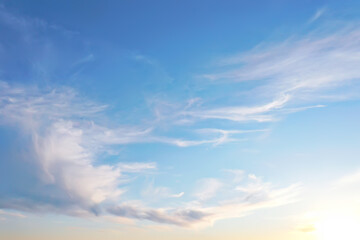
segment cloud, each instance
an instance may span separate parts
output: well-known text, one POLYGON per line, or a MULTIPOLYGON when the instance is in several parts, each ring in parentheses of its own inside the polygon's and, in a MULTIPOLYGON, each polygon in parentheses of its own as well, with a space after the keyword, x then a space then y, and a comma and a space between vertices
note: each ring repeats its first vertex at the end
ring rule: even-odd
MULTIPOLYGON (((215 100, 204 98, 194 97, 182 104, 152 98, 153 111, 159 125, 188 126, 203 122, 210 123, 215 129, 225 121, 244 123, 252 122, 263 123, 278 121, 284 116, 296 112, 325 107, 324 103, 349 100, 359 98, 360 60, 360 47, 359 40, 360 32, 357 22, 353 22, 334 27, 323 27, 303 35, 294 36, 279 42, 269 44, 263 43, 248 51, 218 60, 212 72, 200 75, 202 86, 202 91, 218 87, 231 86, 231 90, 221 91, 216 92, 215 100)), ((220 136, 216 139, 208 139, 200 141, 189 141, 181 140, 168 142, 180 146, 208 144, 216 145, 235 140, 230 137, 231 132, 219 132, 220 136)), ((321 8, 315 15, 317 19, 325 12, 325 8, 321 8)))
POLYGON ((144 55, 138 54, 137 54, 133 56, 133 59, 137 61, 145 63, 150 65, 159 66, 159 65, 155 60, 150 58, 150 57, 144 55))
POLYGON ((213 144, 214 146, 224 144, 229 142, 233 142, 247 140, 245 139, 241 139, 233 137, 231 136, 242 135, 252 133, 264 132, 269 131, 269 129, 265 129, 245 130, 230 130, 211 128, 205 128, 201 129, 198 129, 197 132, 204 134, 220 134, 220 136, 216 139, 212 140, 214 141, 213 144))
POLYGON ((181 192, 177 194, 173 194, 169 197, 175 198, 179 198, 181 197, 186 193, 183 192, 181 192))
MULTIPOLYGON (((220 60, 217 72, 202 75, 202 77, 209 80, 214 84, 234 84, 234 89, 238 85, 243 87, 242 83, 249 82, 242 89, 246 88, 248 102, 253 106, 211 107, 197 107, 184 110, 183 114, 198 120, 215 119, 223 119, 240 122, 252 121, 261 122, 274 121, 282 110, 289 106, 312 102, 316 102, 315 106, 324 106, 317 103, 331 100, 336 101, 352 98, 359 97, 358 93, 360 73, 360 46, 359 41, 360 31, 355 22, 339 28, 325 31, 318 30, 301 37, 293 37, 278 43, 260 45, 252 50, 247 52, 220 60), (226 66, 225 70, 220 70, 226 66)), ((297 107, 298 110, 305 110, 309 107, 297 107)))
POLYGON ((73 64, 74 67, 78 67, 77 66, 85 64, 91 62, 95 61, 95 57, 94 54, 90 54, 80 59, 73 64))
POLYGON ((202 145, 207 144, 211 144, 215 146, 223 144, 230 142, 243 141, 247 139, 241 138, 235 138, 230 136, 252 133, 265 132, 269 130, 267 129, 243 130, 230 130, 211 128, 203 128, 201 129, 195 129, 194 132, 203 136, 198 140, 186 140, 179 138, 173 138, 165 137, 153 136, 149 138, 150 141, 163 143, 173 145, 180 147, 186 147, 202 145), (215 137, 209 138, 211 137, 204 137, 210 135, 215 137))
POLYGON ((0 209, 0 221, 6 221, 9 217, 11 218, 15 217, 18 218, 26 218, 26 216, 20 213, 16 212, 9 211, 5 211, 0 209))
POLYGON ((234 121, 241 122, 255 121, 260 122, 264 122, 273 121, 273 117, 269 113, 274 110, 281 108, 289 101, 291 95, 283 95, 269 103, 263 105, 251 107, 227 107, 210 109, 204 110, 188 111, 182 112, 186 116, 190 116, 195 118, 204 119, 221 119, 234 121))
POLYGON ((220 189, 222 185, 221 181, 217 180, 219 179, 211 178, 205 178, 207 179, 203 179, 197 182, 197 187, 196 185, 194 196, 201 201, 204 201, 209 199, 215 196, 216 194, 220 189))
MULTIPOLYGON (((260 209, 280 206, 294 202, 300 190, 300 185, 296 184, 285 188, 281 188, 277 189, 272 187, 268 182, 264 188, 257 188, 256 190, 240 195, 238 195, 230 199, 221 200, 212 205, 208 206, 201 204, 197 201, 188 203, 184 206, 180 206, 175 208, 153 208, 145 207, 139 204, 125 203, 117 206, 113 206, 107 209, 109 213, 117 216, 141 220, 146 220, 158 223, 174 225, 182 227, 195 228, 199 228, 206 227, 213 224, 215 221, 228 218, 239 218, 251 213, 253 211, 260 209)), ((209 191, 205 191, 207 196, 205 200, 212 196, 214 192, 213 190, 209 196, 209 191)), ((206 180, 209 184, 213 180, 206 180)))
POLYGON ((157 168, 157 167, 155 162, 146 163, 136 162, 134 163, 121 163, 117 164, 118 168, 123 172, 133 173, 146 171, 147 170, 153 170, 157 168))
POLYGON ((13 132, 8 141, 15 141, 15 149, 24 149, 21 155, 2 148, 2 153, 0 185, 0 207, 27 211, 54 212, 60 212, 72 215, 99 214, 101 210, 100 204, 105 201, 115 201, 124 191, 119 185, 126 177, 125 173, 139 173, 145 170, 157 168, 155 163, 132 163, 113 165, 98 163, 98 157, 104 154, 110 145, 141 142, 144 137, 149 134, 149 130, 144 130, 133 127, 120 127, 110 129, 94 123, 92 119, 96 120, 99 113, 105 110, 106 106, 96 104, 81 98, 71 89, 67 88, 44 90, 32 87, 15 87, 0 81, 0 126, 4 126, 13 132))
POLYGON ((161 137, 155 137, 155 141, 164 143, 177 146, 180 147, 186 147, 202 145, 206 144, 210 144, 218 142, 219 140, 218 138, 214 139, 204 140, 186 140, 173 138, 161 137))
POLYGON ((299 226, 297 229, 298 231, 306 233, 311 232, 312 232, 316 231, 316 227, 312 224, 308 224, 304 226, 299 226))
POLYGON ((83 101, 72 88, 57 88, 43 91, 35 87, 12 86, 5 82, 0 81, 1 105, 1 113, 0 120, 2 124, 19 124, 25 130, 30 130, 33 128, 39 128, 41 123, 47 121, 52 122, 58 119, 76 117, 88 117, 92 116, 102 111, 107 107, 104 105, 99 105, 95 104, 90 101, 83 101))
POLYGON ((34 40, 37 35, 38 37, 39 30, 53 30, 61 33, 62 34, 70 37, 78 34, 77 32, 66 29, 62 26, 50 23, 44 20, 39 18, 35 18, 27 17, 22 15, 16 14, 4 6, 0 4, 0 22, 10 27, 22 35, 23 39, 24 40, 29 42, 34 40))
POLYGON ((336 185, 339 186, 346 186, 360 183, 360 171, 358 171, 356 172, 343 177, 338 180, 337 179, 336 185))
POLYGON ((246 184, 248 185, 241 185, 236 187, 235 190, 239 191, 246 194, 248 196, 246 197, 248 201, 257 201, 260 197, 260 199, 267 195, 270 190, 271 186, 271 184, 269 183, 265 183, 259 178, 253 174, 248 174, 247 179, 248 177, 249 183, 246 184))
MULTIPOLYGON (((97 205, 105 200, 114 199, 122 193, 122 190, 118 188, 118 180, 121 176, 120 170, 112 166, 106 165, 94 165, 95 152, 91 151, 83 145, 84 138, 81 130, 74 128, 72 122, 66 121, 59 121, 46 128, 44 135, 33 129, 34 133, 31 134, 31 139, 28 143, 31 153, 26 155, 26 158, 16 158, 16 156, 11 156, 5 161, 13 161, 14 165, 30 164, 33 169, 28 176, 22 176, 22 172, 15 168, 10 170, 13 175, 19 177, 16 183, 10 182, 9 179, 2 179, 1 182, 9 182, 6 184, 12 188, 0 193, 2 196, 0 203, 0 207, 31 211, 64 211, 72 215, 76 215, 82 212, 85 214, 98 214, 99 209, 97 205), (27 178, 32 179, 31 185, 33 185, 31 189, 27 189, 26 185, 31 183, 24 184, 27 178)), ((9 170, 7 166, 2 166, 6 169, 9 170)))
POLYGON ((245 81, 267 79, 271 80, 271 85, 275 84, 274 89, 279 89, 290 94, 300 90, 314 90, 337 86, 349 81, 359 78, 358 61, 360 53, 360 45, 356 40, 359 36, 359 30, 354 27, 348 27, 324 36, 313 34, 296 40, 290 39, 282 43, 262 49, 256 49, 233 59, 231 63, 235 64, 242 63, 244 66, 226 73, 212 75, 213 79, 225 78, 234 81, 245 81))
POLYGON ((83 146, 84 139, 83 138, 82 130, 74 128, 72 122, 64 121, 58 121, 50 127, 47 133, 43 136, 36 134, 33 135, 33 141, 36 158, 44 174, 42 177, 45 183, 58 185, 59 188, 64 190, 71 197, 80 199, 83 201, 90 201, 90 203, 100 203, 106 199, 118 196, 122 192, 117 189, 117 180, 120 176, 120 170, 108 165, 101 165, 96 167, 92 164, 93 160, 93 152, 83 146))
POLYGON ((327 10, 327 8, 325 7, 318 9, 313 16, 309 19, 308 23, 310 23, 314 22, 320 18, 320 17, 324 15, 324 14, 327 10))
POLYGON ((173 193, 170 188, 162 186, 155 186, 154 179, 152 179, 152 180, 148 182, 146 186, 142 191, 141 193, 143 197, 147 199, 147 201, 152 202, 161 200, 167 198, 181 198, 184 194, 184 192, 177 193, 173 193))
MULTIPOLYGON (((74 124, 73 127, 81 129, 81 133, 87 138, 86 144, 97 150, 105 145, 157 142, 183 147, 194 146, 204 144, 219 144, 224 142, 224 138, 231 134, 238 134, 247 132, 233 130, 211 130, 214 132, 220 133, 220 137, 212 139, 190 140, 158 136, 152 134, 154 128, 150 126, 148 127, 124 126, 110 128, 93 122, 101 115, 105 115, 106 105, 100 105, 92 102, 80 97, 74 89, 68 88, 58 88, 43 90, 33 87, 26 87, 22 86, 14 87, 5 82, 0 81, 1 104, 0 123, 19 126, 24 130, 31 131, 58 120, 63 121, 69 120, 69 122, 74 124)), ((205 132, 205 130, 200 130, 200 132, 205 132)))
POLYGON ((26 218, 26 216, 20 213, 16 212, 5 211, 0 209, 0 215, 15 217, 22 218, 26 218))
POLYGON ((108 209, 108 212, 114 215, 124 217, 130 218, 134 218, 140 220, 149 220, 153 222, 169 224, 181 226, 185 227, 203 220, 209 216, 205 213, 197 210, 188 209, 180 210, 170 210, 170 212, 163 209, 159 209, 143 208, 138 206, 124 205, 113 207, 108 209))

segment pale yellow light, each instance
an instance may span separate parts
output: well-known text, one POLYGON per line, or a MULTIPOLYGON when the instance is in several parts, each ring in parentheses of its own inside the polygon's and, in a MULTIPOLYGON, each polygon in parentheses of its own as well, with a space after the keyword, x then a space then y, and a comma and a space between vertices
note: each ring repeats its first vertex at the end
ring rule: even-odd
POLYGON ((317 238, 320 240, 360 240, 360 219, 354 216, 341 214, 329 216, 321 220, 315 224, 317 238))

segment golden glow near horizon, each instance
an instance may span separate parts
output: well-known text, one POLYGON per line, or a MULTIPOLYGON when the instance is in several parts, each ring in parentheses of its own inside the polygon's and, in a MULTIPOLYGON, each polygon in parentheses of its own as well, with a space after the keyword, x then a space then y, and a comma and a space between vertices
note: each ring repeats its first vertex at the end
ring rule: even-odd
POLYGON ((315 234, 318 240, 342 240, 340 239, 349 240, 360 240, 360 217, 355 215, 342 213, 332 214, 328 215, 316 222, 314 226, 315 228, 315 234))

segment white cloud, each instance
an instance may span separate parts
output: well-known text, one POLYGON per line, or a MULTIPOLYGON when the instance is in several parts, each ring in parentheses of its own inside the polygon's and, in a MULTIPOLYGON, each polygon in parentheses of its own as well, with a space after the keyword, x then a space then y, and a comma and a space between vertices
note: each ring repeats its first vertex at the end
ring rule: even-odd
POLYGON ((253 121, 262 122, 273 121, 274 119, 271 114, 267 114, 272 111, 283 107, 290 99, 290 95, 285 94, 287 95, 283 95, 269 103, 263 105, 251 107, 237 107, 239 106, 231 107, 227 107, 204 110, 187 111, 183 112, 184 115, 189 116, 196 118, 203 119, 222 119, 241 122, 253 121))
POLYGON ((96 204, 108 199, 114 198, 120 195, 121 190, 117 189, 117 179, 121 176, 120 169, 107 165, 93 166, 94 158, 96 153, 88 149, 83 146, 83 134, 81 129, 74 128, 73 123, 68 121, 60 121, 53 124, 44 136, 40 136, 37 132, 33 136, 34 149, 36 154, 36 159, 44 174, 43 178, 46 183, 56 185, 73 198, 77 198, 82 201, 92 204, 96 204))
POLYGON ((155 163, 133 163, 114 165, 102 164, 97 161, 99 155, 105 153, 109 145, 140 142, 151 132, 133 127, 123 127, 110 129, 94 123, 92 119, 96 120, 99 113, 105 110, 105 106, 95 104, 78 96, 72 89, 64 88, 45 91, 32 87, 15 87, 0 81, 0 125, 10 126, 21 134, 19 141, 23 144, 22 148, 28 149, 25 156, 10 154, 7 161, 12 162, 15 166, 12 174, 19 177, 18 181, 8 184, 19 184, 13 186, 13 190, 0 194, 5 196, 0 200, 0 207, 32 211, 62 211, 68 214, 82 215, 87 214, 99 214, 100 209, 98 205, 105 201, 116 201, 124 190, 120 188, 120 184, 126 177, 123 173, 130 172, 139 173, 144 170, 157 168, 155 163), (29 164, 33 170, 23 175, 20 167, 25 164, 29 164), (27 178, 32 179, 34 188, 28 189, 22 185, 27 178))
POLYGON ((246 130, 230 130, 211 128, 202 129, 198 129, 197 132, 204 134, 220 134, 220 136, 212 141, 214 146, 223 144, 229 142, 230 142, 240 141, 247 140, 243 138, 241 139, 233 137, 231 136, 238 135, 242 135, 252 133, 256 133, 269 131, 268 129, 264 129, 246 130))
POLYGON ((57 32, 59 32, 65 36, 70 37, 77 35, 79 33, 65 28, 59 25, 53 24, 39 18, 32 18, 17 14, 11 11, 3 5, 0 5, 0 21, 13 29, 22 35, 23 40, 29 42, 33 41, 38 35, 39 31, 47 30, 49 31, 54 30, 57 32))
POLYGON ((241 141, 247 140, 243 138, 236 138, 231 136, 243 134, 252 133, 263 132, 268 131, 267 129, 245 130, 230 130, 210 128, 205 129, 198 129, 193 132, 203 135, 199 140, 185 140, 177 138, 157 137, 151 137, 152 141, 164 143, 181 147, 198 146, 198 145, 211 144, 215 146, 230 142, 241 141), (204 134, 205 135, 211 135, 215 137, 209 138, 211 137, 205 138, 204 134))
POLYGON ((241 192, 247 194, 249 199, 247 200, 250 200, 250 198, 253 198, 253 200, 256 200, 256 198, 263 197, 262 195, 267 193, 270 192, 271 184, 269 183, 264 182, 259 178, 253 174, 248 174, 248 182, 246 185, 242 185, 238 186, 235 188, 236 190, 241 192))
MULTIPOLYGON (((316 102, 315 106, 324 106, 317 103, 332 100, 337 101, 349 98, 360 97, 358 93, 360 74, 360 46, 359 41, 360 31, 356 23, 330 31, 315 31, 305 36, 290 38, 282 42, 270 45, 261 45, 248 52, 221 60, 219 64, 231 69, 203 75, 202 77, 214 82, 240 85, 244 82, 253 81, 252 87, 246 90, 254 97, 249 97, 250 107, 246 106, 219 107, 215 108, 207 107, 187 109, 183 114, 199 120, 212 119, 225 119, 233 121, 252 121, 263 122, 276 120, 280 111, 291 105, 316 102)), ((309 107, 296 107, 297 110, 305 110, 309 107)))
POLYGON ((336 185, 339 186, 344 186, 356 184, 360 183, 360 171, 358 171, 351 174, 347 174, 349 175, 343 177, 337 181, 336 185))
POLYGON ((165 198, 179 198, 183 196, 184 194, 184 192, 177 193, 173 193, 170 188, 162 186, 155 186, 154 180, 152 180, 148 182, 146 187, 143 189, 141 193, 143 197, 147 199, 148 202, 151 202, 161 200, 165 198))
POLYGON ((221 181, 217 179, 213 178, 207 178, 205 179, 199 180, 196 185, 194 196, 201 201, 204 201, 213 198, 223 185, 221 181))
POLYGON ((182 192, 179 192, 181 193, 173 194, 169 197, 175 198, 179 198, 181 197, 186 193, 182 192))
POLYGON ((257 192, 249 192, 244 195, 223 201, 218 202, 214 205, 210 206, 204 206, 197 202, 189 203, 185 206, 174 208, 149 208, 138 204, 126 203, 116 206, 110 207, 107 211, 113 215, 140 220, 148 220, 153 222, 162 223, 192 228, 200 228, 212 225, 215 221, 228 218, 237 218, 242 217, 256 210, 267 208, 275 207, 295 202, 300 190, 299 185, 291 185, 291 186, 277 189, 269 186, 265 189, 258 189, 257 192))
POLYGON ((140 162, 137 162, 133 163, 121 163, 117 164, 118 168, 123 172, 127 172, 131 173, 142 172, 148 170, 155 170, 157 167, 155 162, 144 163, 140 162))

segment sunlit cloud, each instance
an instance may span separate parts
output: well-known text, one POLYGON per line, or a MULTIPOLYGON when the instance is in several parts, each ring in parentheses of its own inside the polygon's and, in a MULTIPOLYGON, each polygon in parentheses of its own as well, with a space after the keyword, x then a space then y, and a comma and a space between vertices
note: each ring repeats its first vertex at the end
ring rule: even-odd
MULTIPOLYGON (((146 207, 136 204, 127 203, 109 208, 108 212, 117 216, 118 216, 140 220, 146 220, 158 223, 162 223, 184 227, 193 228, 200 228, 212 225, 215 221, 228 218, 236 218, 245 216, 258 209, 269 208, 285 205, 295 201, 300 191, 300 185, 296 184, 285 188, 274 188, 267 184, 267 188, 261 188, 253 189, 253 191, 245 193, 231 199, 227 199, 219 202, 215 205, 203 205, 198 202, 190 202, 185 206, 174 208, 152 208, 146 207)), ((200 190, 199 195, 201 201, 209 200, 215 193, 220 186, 213 181, 212 189, 206 189, 200 190)), ((210 181, 208 178, 206 181, 210 181)))

